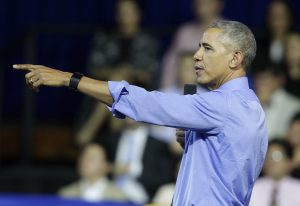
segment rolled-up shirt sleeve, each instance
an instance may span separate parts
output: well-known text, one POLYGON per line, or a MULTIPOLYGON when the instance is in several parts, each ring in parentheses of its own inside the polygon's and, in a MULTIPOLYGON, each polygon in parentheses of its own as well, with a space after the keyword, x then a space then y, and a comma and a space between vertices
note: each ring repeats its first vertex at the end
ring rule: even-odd
POLYGON ((159 92, 160 91, 153 91, 149 92, 142 88, 136 86, 130 85, 125 81, 117 82, 109 81, 108 84, 110 92, 115 102, 109 108, 113 115, 119 118, 124 118, 126 116, 137 121, 160 125, 186 129, 191 129, 207 131, 219 130, 223 125, 226 114, 227 106, 225 95, 218 91, 214 91, 191 95, 183 95, 159 92))

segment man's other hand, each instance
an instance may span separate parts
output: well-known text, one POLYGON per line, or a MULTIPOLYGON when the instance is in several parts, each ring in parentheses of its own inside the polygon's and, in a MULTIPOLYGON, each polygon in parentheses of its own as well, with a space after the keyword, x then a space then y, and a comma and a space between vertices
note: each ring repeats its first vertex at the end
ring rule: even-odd
POLYGON ((179 144, 180 144, 183 149, 184 149, 185 145, 185 130, 180 129, 176 129, 176 139, 179 144))
POLYGON ((55 87, 68 86, 69 82, 72 75, 72 73, 66 72, 65 72, 40 65, 22 64, 17 64, 13 65, 13 68, 17 70, 24 70, 29 72, 25 75, 26 81, 26 82, 30 87, 31 88, 37 91, 41 85, 55 87))

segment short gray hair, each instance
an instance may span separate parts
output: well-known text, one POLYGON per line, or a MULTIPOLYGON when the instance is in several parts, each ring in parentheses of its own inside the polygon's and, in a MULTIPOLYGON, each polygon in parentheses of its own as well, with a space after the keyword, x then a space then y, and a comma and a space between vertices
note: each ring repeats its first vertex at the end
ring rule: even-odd
POLYGON ((225 39, 230 40, 226 42, 228 42, 230 47, 232 47, 233 50, 240 51, 244 54, 244 58, 242 64, 246 70, 247 69, 249 68, 256 55, 256 48, 257 50, 256 42, 255 38, 252 32, 247 26, 242 23, 235 21, 219 20, 212 23, 207 27, 210 28, 217 28, 221 30, 222 30, 225 39))

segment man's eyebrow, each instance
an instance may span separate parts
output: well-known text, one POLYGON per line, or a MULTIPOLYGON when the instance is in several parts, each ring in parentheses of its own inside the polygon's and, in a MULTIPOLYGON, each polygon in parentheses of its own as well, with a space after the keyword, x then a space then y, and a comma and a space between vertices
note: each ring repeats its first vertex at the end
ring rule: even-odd
POLYGON ((209 44, 205 42, 203 42, 201 43, 200 41, 199 46, 199 47, 204 46, 213 48, 212 45, 209 44))

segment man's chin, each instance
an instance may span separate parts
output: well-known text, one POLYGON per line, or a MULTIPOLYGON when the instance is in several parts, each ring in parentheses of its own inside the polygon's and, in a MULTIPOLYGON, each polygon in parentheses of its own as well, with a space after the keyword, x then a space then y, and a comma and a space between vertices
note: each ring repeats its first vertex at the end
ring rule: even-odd
POLYGON ((204 78, 198 77, 197 79, 197 83, 203 87, 208 88, 206 89, 212 90, 212 82, 209 80, 204 78))
POLYGON ((197 76, 197 83, 203 86, 209 85, 210 81, 208 81, 208 80, 204 78, 199 76, 198 78, 197 76))

